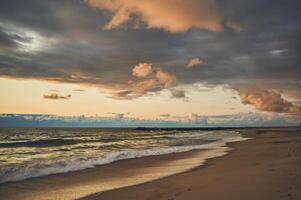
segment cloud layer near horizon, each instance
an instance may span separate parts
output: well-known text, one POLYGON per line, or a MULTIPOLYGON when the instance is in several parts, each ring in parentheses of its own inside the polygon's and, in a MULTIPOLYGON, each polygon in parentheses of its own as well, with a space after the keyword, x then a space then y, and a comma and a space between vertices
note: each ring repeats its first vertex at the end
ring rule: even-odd
POLYGON ((140 119, 127 117, 128 113, 111 113, 114 117, 97 117, 75 116, 40 115, 26 114, 0 114, 0 127, 123 127, 121 128, 128 127, 230 127, 275 126, 297 125, 299 121, 293 118, 288 118, 282 115, 271 115, 255 113, 241 113, 230 115, 226 115, 206 116, 193 113, 189 116, 176 117, 166 113, 160 115, 158 119, 140 119))

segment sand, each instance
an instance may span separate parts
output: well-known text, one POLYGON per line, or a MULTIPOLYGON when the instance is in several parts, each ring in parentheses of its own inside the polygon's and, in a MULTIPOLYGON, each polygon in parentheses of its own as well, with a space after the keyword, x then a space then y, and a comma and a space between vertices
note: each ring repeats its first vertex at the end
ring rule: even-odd
POLYGON ((254 139, 228 145, 234 149, 226 156, 210 160, 203 166, 198 167, 190 171, 165 178, 146 183, 114 190, 98 193, 85 198, 85 200, 112 200, 116 199, 131 200, 135 199, 144 200, 158 199, 173 200, 192 200, 196 199, 213 200, 217 199, 220 200, 268 200, 301 199, 301 131, 296 129, 263 129, 243 130, 244 134, 254 139))

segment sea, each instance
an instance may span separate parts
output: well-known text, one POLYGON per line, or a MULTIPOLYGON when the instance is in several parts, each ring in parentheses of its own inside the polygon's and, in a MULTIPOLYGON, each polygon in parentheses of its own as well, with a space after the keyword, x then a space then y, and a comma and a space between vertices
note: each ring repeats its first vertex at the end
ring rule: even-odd
POLYGON ((11 182, 54 174, 64 173, 91 168, 100 165, 104 165, 121 160, 137 158, 147 156, 168 154, 180 152, 184 152, 199 149, 212 149, 224 146, 229 142, 244 140, 243 136, 238 131, 232 130, 195 130, 191 129, 187 130, 183 129, 137 129, 81 128, 8 128, 6 129, 0 129, 0 184, 11 182))

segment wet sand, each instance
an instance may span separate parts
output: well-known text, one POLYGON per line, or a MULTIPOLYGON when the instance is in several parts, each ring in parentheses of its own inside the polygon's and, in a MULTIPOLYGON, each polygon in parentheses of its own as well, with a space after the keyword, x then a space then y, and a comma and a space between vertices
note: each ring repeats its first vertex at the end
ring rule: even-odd
POLYGON ((229 145, 233 150, 225 156, 209 160, 206 164, 189 171, 146 183, 136 185, 94 194, 83 199, 86 200, 115 200, 119 199, 128 200, 132 199, 147 200, 155 199, 174 200, 194 200, 200 199, 209 200, 213 200, 217 199, 222 200, 281 200, 301 200, 301 130, 292 128, 279 128, 277 129, 248 129, 241 130, 245 135, 254 139, 235 143, 229 145))

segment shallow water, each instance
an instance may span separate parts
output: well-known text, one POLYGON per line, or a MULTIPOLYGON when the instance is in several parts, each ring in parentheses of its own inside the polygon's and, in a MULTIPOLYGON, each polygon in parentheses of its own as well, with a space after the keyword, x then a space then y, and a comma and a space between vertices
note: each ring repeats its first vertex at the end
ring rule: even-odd
POLYGON ((114 189, 135 185, 151 181, 186 171, 203 164, 207 159, 224 155, 230 150, 228 147, 218 147, 210 150, 198 150, 181 153, 132 159, 125 160, 112 163, 105 165, 97 166, 94 168, 61 174, 50 175, 16 182, 8 183, 0 185, 0 197, 4 197, 11 200, 70 200, 77 199, 97 193, 114 189))
POLYGON ((242 140, 242 136, 236 131, 144 131, 129 129, 88 129, 80 128, 74 129, 36 128, 28 129, 0 129, 0 183, 23 180, 29 178, 80 170, 110 163, 119 160, 154 155, 159 155, 179 152, 183 152, 195 149, 211 149, 220 147, 229 142, 242 140))

